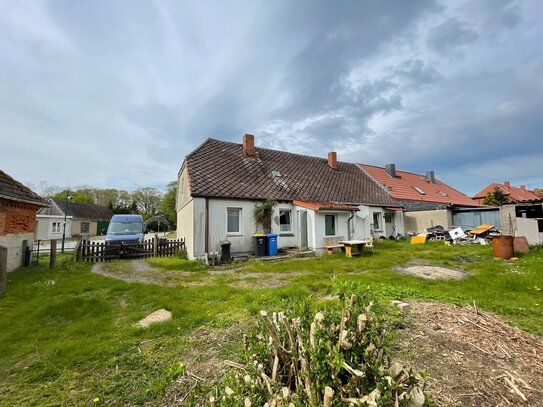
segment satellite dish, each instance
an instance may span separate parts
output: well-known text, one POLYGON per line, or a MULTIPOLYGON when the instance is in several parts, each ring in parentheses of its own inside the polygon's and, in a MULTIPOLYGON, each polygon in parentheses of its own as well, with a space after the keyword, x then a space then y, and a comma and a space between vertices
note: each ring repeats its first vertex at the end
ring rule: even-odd
POLYGON ((362 205, 358 207, 358 211, 356 213, 357 216, 363 219, 365 219, 369 214, 369 207, 365 206, 366 205, 362 205))

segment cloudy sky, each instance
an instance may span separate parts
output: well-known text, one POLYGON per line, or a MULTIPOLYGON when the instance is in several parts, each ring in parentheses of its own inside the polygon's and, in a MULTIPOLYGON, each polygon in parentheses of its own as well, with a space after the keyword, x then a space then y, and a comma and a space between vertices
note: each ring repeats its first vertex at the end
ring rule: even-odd
POLYGON ((131 189, 148 185, 161 187, 175 178, 184 156, 208 137, 240 142, 243 133, 254 133, 257 145, 324 157, 329 150, 337 150, 340 160, 381 165, 396 162, 397 168, 414 172, 435 169, 437 177, 466 193, 473 194, 490 182, 507 180, 532 187, 543 186, 543 1, 474 0, 444 1, 417 0, 403 1, 222 1, 100 0, 76 1, 0 0, 0 168, 23 182, 39 185, 44 179, 51 185, 85 185, 131 189))

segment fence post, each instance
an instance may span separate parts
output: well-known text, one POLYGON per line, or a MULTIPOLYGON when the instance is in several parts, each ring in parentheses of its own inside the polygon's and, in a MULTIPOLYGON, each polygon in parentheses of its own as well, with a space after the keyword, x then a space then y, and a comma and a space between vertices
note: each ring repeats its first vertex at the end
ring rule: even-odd
POLYGON ((153 255, 155 258, 158 254, 158 234, 155 234, 153 240, 153 255))
POLYGON ((75 250, 75 260, 78 262, 82 260, 82 245, 84 240, 80 237, 77 243, 75 250))
POLYGON ((56 265, 57 244, 57 241, 55 240, 51 240, 50 243, 50 261, 49 268, 51 269, 55 267, 56 265))
POLYGON ((4 296, 5 296, 7 288, 7 248, 0 246, 0 298, 4 296))

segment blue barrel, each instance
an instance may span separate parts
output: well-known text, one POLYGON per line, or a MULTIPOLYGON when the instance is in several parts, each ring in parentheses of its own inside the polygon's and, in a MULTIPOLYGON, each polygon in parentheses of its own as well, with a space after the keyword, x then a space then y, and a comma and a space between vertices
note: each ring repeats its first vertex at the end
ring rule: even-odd
POLYGON ((276 256, 278 253, 278 247, 277 240, 278 234, 272 234, 274 233, 270 234, 267 234, 266 249, 266 255, 271 256, 276 256))

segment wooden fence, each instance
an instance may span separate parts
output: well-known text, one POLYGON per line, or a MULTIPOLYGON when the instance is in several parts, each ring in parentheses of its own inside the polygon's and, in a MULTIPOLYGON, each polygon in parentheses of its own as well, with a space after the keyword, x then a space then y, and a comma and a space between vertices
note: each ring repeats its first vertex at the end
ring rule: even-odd
POLYGON ((80 261, 99 262, 125 258, 127 259, 172 256, 185 249, 185 243, 184 239, 171 240, 159 239, 156 235, 153 239, 142 241, 144 242, 99 242, 81 241, 76 248, 76 259, 80 261))

